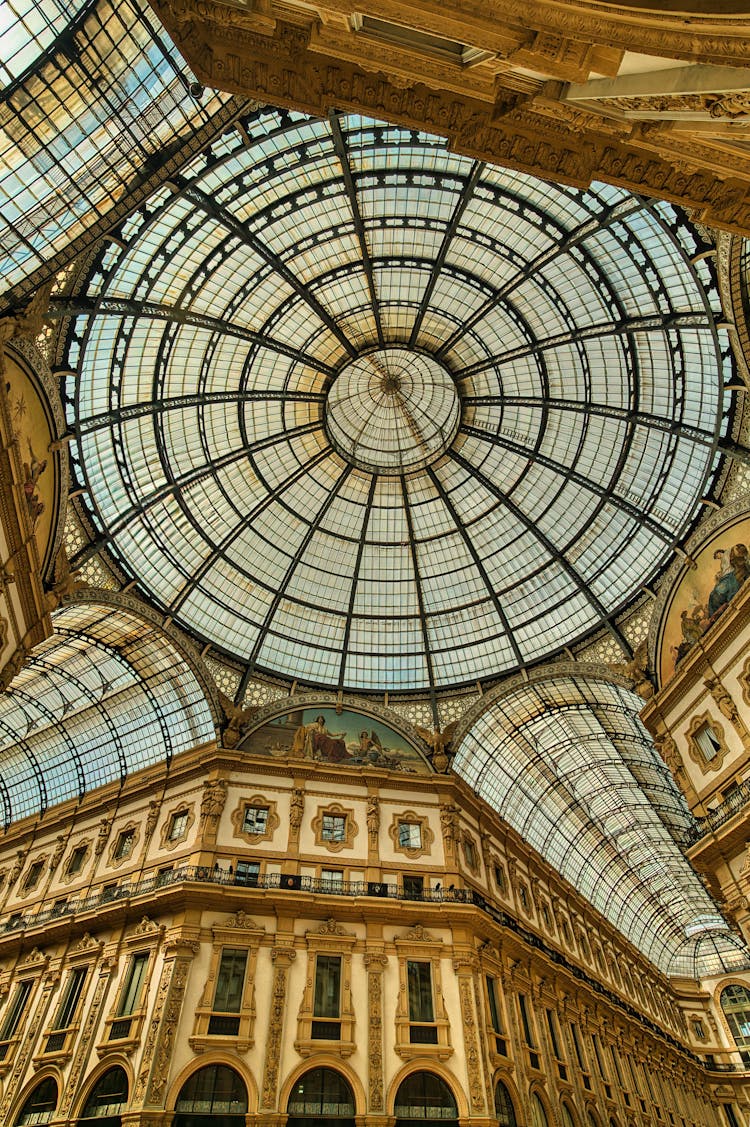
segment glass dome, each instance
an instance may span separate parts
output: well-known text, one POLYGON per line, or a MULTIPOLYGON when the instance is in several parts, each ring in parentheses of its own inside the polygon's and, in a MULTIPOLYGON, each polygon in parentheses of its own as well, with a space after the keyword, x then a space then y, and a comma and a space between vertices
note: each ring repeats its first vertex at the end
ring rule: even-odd
POLYGON ((499 675, 541 661, 612 621, 668 559, 691 523, 715 464, 722 422, 722 361, 706 274, 690 263, 702 245, 671 207, 600 184, 583 193, 451 154, 440 139, 357 117, 315 120, 268 109, 212 147, 132 217, 91 276, 70 337, 68 363, 80 373, 69 409, 73 457, 95 539, 156 606, 199 639, 255 669, 303 683, 374 692, 439 689, 499 675))

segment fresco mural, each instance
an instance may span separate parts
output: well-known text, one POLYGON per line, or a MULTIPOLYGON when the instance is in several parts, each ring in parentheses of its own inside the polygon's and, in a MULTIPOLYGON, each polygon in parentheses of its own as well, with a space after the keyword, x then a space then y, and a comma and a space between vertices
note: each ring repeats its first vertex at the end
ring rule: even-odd
POLYGON ((673 597, 664 628, 661 647, 660 680, 663 685, 672 675, 695 643, 719 618, 750 574, 750 520, 744 519, 718 532, 695 556, 696 567, 687 572, 680 582, 673 597))
POLYGON ((405 738, 383 723, 361 713, 345 709, 338 715, 335 709, 316 706, 297 710, 275 718, 246 736, 239 745, 243 751, 277 757, 299 757, 332 764, 372 766, 413 773, 432 773, 427 760, 408 743, 405 738))
POLYGON ((7 352, 5 366, 6 390, 14 439, 18 442, 22 466, 22 485, 25 504, 36 538, 40 559, 43 569, 52 535, 52 526, 55 509, 55 470, 53 461, 47 453, 52 434, 41 397, 30 377, 12 353, 7 352))

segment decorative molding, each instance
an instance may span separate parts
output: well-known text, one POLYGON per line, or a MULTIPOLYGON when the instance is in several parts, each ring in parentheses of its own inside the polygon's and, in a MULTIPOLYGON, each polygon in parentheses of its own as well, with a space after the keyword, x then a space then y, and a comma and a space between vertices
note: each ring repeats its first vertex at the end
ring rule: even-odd
POLYGON ((284 1016, 286 1005, 288 969, 297 956, 294 948, 278 946, 272 949, 271 956, 274 966, 271 1005, 269 1016, 269 1024, 260 1101, 260 1110, 275 1111, 276 1103, 284 1016))
POLYGON ((400 813, 394 813, 388 830, 393 846, 394 852, 403 854, 410 859, 416 859, 424 855, 429 855, 435 835, 429 825, 429 819, 426 814, 421 815, 410 809, 400 813), (401 845, 399 839, 399 828, 402 823, 420 826, 420 845, 413 847, 401 845))
POLYGON ((231 821, 234 828, 234 837, 239 837, 250 845, 256 845, 262 841, 271 841, 280 823, 280 819, 277 813, 277 804, 275 800, 271 800, 260 794, 256 794, 251 797, 241 797, 231 816, 231 821), (253 807, 267 810, 266 828, 262 832, 252 833, 243 829, 247 807, 253 807))
POLYGON ((384 1096, 383 990, 383 972, 388 963, 384 954, 366 953, 364 959, 367 975, 368 1031, 368 1076, 369 1110, 374 1113, 383 1113, 385 1109, 384 1096))
POLYGON ((130 818, 127 822, 118 827, 117 833, 111 842, 109 850, 108 867, 117 868, 130 862, 134 859, 140 835, 141 825, 135 818, 130 818), (130 850, 120 858, 116 854, 123 836, 131 832, 134 834, 130 850))
POLYGON ((693 717, 686 732, 686 738, 690 757, 698 766, 704 775, 712 774, 719 771, 729 751, 723 726, 710 712, 704 712, 693 717), (696 740, 696 733, 707 726, 715 733, 721 748, 713 759, 707 760, 696 740))
POLYGON ((317 815, 312 821, 311 825, 315 835, 315 844, 332 852, 339 852, 353 847, 353 842, 359 831, 358 825, 355 821, 353 808, 344 807, 339 803, 335 802, 323 807, 319 807, 317 815), (336 816, 345 818, 344 835, 343 840, 330 840, 323 837, 323 824, 325 816, 336 816))
POLYGON ((196 817, 195 812, 195 804, 182 801, 168 811, 160 831, 160 847, 165 850, 171 850, 184 843, 187 839, 196 817), (182 813, 187 813, 187 818, 184 830, 178 837, 170 838, 169 836, 175 817, 182 813))

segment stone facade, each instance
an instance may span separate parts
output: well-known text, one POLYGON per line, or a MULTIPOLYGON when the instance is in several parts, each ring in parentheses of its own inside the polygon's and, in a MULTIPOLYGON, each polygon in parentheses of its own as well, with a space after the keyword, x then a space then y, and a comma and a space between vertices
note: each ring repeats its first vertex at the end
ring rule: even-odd
POLYGON ((575 1122, 669 1123, 724 1127, 719 1102, 744 1106, 739 1077, 726 1069, 738 1056, 709 991, 664 978, 463 784, 450 775, 428 775, 247 754, 240 760, 222 748, 203 747, 180 757, 168 773, 159 767, 50 811, 42 823, 22 820, 6 835, 0 927, 0 1033, 21 982, 32 984, 17 1023, 0 1047, 0 1089, 4 1122, 15 1123, 26 1099, 43 1077, 54 1077, 63 1096, 50 1123, 75 1123, 95 1083, 114 1065, 128 1077, 129 1103, 121 1111, 127 1124, 170 1123, 184 1083, 201 1067, 225 1064, 235 1070, 248 1094, 246 1123, 284 1124, 292 1089, 308 1070, 321 1066, 342 1074, 353 1093, 358 1124, 393 1124, 396 1095, 403 1079, 420 1070, 440 1077, 454 1095, 460 1124, 496 1125, 495 1091, 502 1080, 519 1124, 529 1123, 539 1097, 550 1123, 558 1122, 563 1104, 575 1122), (316 1017, 316 966, 325 957, 341 966, 337 1011, 328 1026, 316 1017), (224 951, 240 954, 245 973, 233 1012, 215 1010, 224 951), (332 853, 319 828, 322 811, 334 808, 361 828, 332 853), (409 978, 418 963, 431 991, 431 1013, 416 1027, 409 978), (421 830, 422 849, 404 850, 391 828, 401 815, 421 830), (76 974, 84 983, 60 1030, 60 1013, 76 974), (264 832, 251 833, 246 805, 264 832), (140 968, 139 988, 132 990, 134 964, 140 968), (694 1036, 698 1018, 709 1040, 694 1036))

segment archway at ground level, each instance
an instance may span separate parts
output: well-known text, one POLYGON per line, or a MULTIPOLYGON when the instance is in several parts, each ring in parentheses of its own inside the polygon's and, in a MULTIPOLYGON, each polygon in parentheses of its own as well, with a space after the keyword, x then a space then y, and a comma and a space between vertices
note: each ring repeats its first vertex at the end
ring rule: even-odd
POLYGON ((127 1104, 129 1087, 127 1075, 122 1067, 115 1066, 104 1073, 93 1086, 86 1101, 81 1114, 77 1121, 77 1127, 121 1127, 121 1114, 127 1104))
POLYGON ((288 1114, 287 1127, 321 1127, 325 1123, 335 1123, 336 1127, 354 1127, 355 1102, 352 1090, 346 1078, 333 1069, 318 1066, 303 1074, 295 1083, 290 1094, 287 1108, 288 1114))
POLYGON ((233 1069, 225 1065, 217 1064, 203 1067, 192 1074, 182 1086, 176 1103, 173 1127, 244 1127, 248 1104, 247 1089, 240 1075, 233 1069))
POLYGON ((438 1076, 430 1072, 421 1071, 410 1074, 400 1085, 395 1100, 396 1127, 405 1127, 413 1123, 437 1122, 446 1127, 458 1124, 458 1112, 455 1097, 446 1083, 438 1076))

